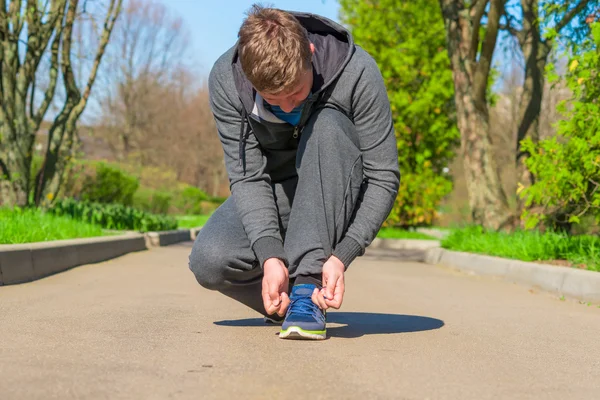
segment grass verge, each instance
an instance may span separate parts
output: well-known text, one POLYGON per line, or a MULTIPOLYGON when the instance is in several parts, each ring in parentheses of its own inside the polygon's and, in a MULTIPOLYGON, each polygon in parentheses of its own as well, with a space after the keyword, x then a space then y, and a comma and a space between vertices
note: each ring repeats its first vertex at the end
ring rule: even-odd
POLYGON ((68 239, 92 237, 109 235, 99 226, 74 220, 68 217, 51 215, 38 209, 12 209, 2 208, 0 211, 0 244, 15 244, 68 239))
POLYGON ((384 239, 408 239, 431 240, 438 240, 435 238, 422 233, 394 228, 382 228, 378 233, 377 237, 384 239))
POLYGON ((186 215, 182 216, 178 216, 176 217, 178 224, 178 228, 182 229, 186 229, 199 227, 204 225, 208 219, 209 219, 210 215, 186 215))
POLYGON ((600 238, 593 236, 572 236, 564 234, 551 232, 547 233, 541 233, 537 231, 518 231, 511 233, 486 232, 480 227, 468 227, 453 230, 446 239, 442 240, 441 244, 443 248, 450 250, 482 254, 526 261, 550 262, 563 265, 572 266, 595 271, 600 271, 600 238))

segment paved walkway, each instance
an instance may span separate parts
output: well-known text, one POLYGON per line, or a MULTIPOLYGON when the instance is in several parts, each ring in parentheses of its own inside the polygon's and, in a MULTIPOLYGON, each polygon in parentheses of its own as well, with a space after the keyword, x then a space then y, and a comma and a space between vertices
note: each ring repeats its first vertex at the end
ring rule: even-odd
POLYGON ((329 314, 328 340, 317 342, 284 341, 277 338, 278 327, 264 325, 257 315, 218 293, 206 291, 196 284, 187 267, 188 243, 132 254, 105 263, 81 267, 35 282, 16 286, 0 287, 0 398, 8 400, 25 399, 332 399, 600 399, 600 309, 546 296, 495 279, 470 276, 440 267, 360 258, 347 274, 347 294, 342 311, 329 314))

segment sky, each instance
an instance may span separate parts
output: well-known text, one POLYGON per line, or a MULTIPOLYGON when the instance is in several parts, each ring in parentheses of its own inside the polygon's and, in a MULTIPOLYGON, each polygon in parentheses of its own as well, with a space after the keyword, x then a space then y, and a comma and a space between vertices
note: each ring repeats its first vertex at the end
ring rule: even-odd
POLYGON ((237 38, 237 32, 245 16, 245 12, 256 2, 285 10, 300 11, 318 14, 339 22, 338 13, 339 5, 337 0, 271 0, 267 1, 253 0, 225 0, 217 1, 187 0, 159 0, 166 6, 183 19, 191 36, 192 56, 198 71, 206 77, 217 58, 234 44, 237 38))

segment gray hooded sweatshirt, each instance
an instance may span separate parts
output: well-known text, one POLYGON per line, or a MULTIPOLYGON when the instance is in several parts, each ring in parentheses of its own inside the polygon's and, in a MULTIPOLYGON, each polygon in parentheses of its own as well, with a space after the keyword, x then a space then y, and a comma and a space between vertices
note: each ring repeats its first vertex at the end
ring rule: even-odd
POLYGON ((311 93, 305 102, 299 125, 295 127, 281 121, 266 109, 262 101, 242 71, 236 44, 217 60, 209 75, 210 104, 224 151, 225 163, 230 183, 230 190, 253 250, 262 266, 266 259, 276 257, 287 263, 280 230, 277 209, 271 184, 295 177, 297 173, 295 164, 296 152, 303 127, 313 112, 322 107, 335 108, 352 120, 358 133, 362 155, 364 179, 360 204, 343 238, 332 251, 347 267, 373 240, 392 209, 399 186, 398 154, 389 102, 381 74, 375 61, 366 51, 354 44, 351 34, 339 24, 318 15, 291 12, 307 30, 309 39, 316 47, 313 59, 313 71, 314 81, 311 93))

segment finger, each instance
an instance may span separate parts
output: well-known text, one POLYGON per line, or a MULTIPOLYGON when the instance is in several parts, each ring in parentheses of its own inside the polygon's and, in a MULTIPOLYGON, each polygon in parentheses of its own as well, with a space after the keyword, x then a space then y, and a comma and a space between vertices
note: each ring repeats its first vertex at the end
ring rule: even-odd
POLYGON ((317 299, 319 307, 323 310, 325 310, 329 307, 328 306, 324 297, 324 291, 322 288, 317 294, 317 299))
POLYGON ((323 287, 324 291, 324 296, 325 298, 330 300, 334 298, 334 292, 336 288, 339 277, 334 276, 330 276, 327 281, 327 285, 323 287))
POLYGON ((272 308, 271 303, 272 303, 269 294, 267 282, 263 279, 262 284, 262 288, 261 292, 263 303, 264 308, 267 313, 267 315, 271 315, 272 314, 271 309, 272 308))
POLYGON ((278 308, 280 304, 281 300, 280 296, 279 285, 276 283, 272 282, 268 282, 268 295, 274 307, 278 308))
POLYGON ((319 308, 323 309, 323 307, 326 307, 322 293, 322 291, 316 288, 315 288, 311 297, 311 299, 315 305, 316 304, 319 308))
POLYGON ((267 290, 263 290, 262 292, 263 304, 264 307, 267 314, 267 315, 271 315, 276 312, 276 307, 274 307, 270 298, 269 294, 267 290))
POLYGON ((282 317, 285 315, 290 303, 290 300, 287 293, 283 292, 281 295, 282 301, 279 308, 277 312, 278 315, 282 317))
POLYGON ((337 309, 339 309, 341 306, 343 300, 344 299, 339 297, 332 300, 330 300, 326 299, 325 302, 327 306, 327 307, 337 309))
POLYGON ((319 303, 317 298, 319 291, 319 289, 315 288, 313 291, 312 296, 311 294, 311 299, 315 305, 319 306, 319 303))
POLYGON ((334 297, 326 299, 326 304, 333 308, 339 309, 343 301, 343 297, 345 292, 345 284, 343 276, 338 279, 333 296, 334 297))

